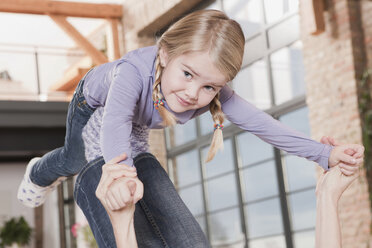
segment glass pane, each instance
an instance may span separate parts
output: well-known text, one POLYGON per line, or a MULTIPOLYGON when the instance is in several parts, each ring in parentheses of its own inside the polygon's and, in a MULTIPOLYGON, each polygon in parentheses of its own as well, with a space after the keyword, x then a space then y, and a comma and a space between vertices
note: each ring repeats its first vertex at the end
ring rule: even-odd
MULTIPOLYGON (((205 164, 204 165, 206 178, 208 178, 226 173, 227 172, 234 170, 234 162, 232 148, 232 144, 231 139, 227 139, 229 140, 224 140, 224 150, 222 151, 217 152, 217 153, 213 160, 205 164)), ((204 161, 207 155, 208 149, 209 151, 209 146, 203 149, 203 161, 204 161)))
POLYGON ((216 245, 220 244, 229 243, 240 241, 244 239, 244 235, 241 228, 241 223, 240 216, 238 208, 235 208, 230 210, 224 211, 214 214, 209 215, 208 219, 211 233, 211 241, 212 245, 216 245))
POLYGON ((256 106, 261 109, 266 109, 270 107, 271 103, 269 89, 269 85, 267 71, 267 67, 265 62, 261 60, 261 61, 256 62, 249 66, 241 70, 233 81, 233 87, 236 92, 243 98, 248 101, 252 103, 256 106))
POLYGON ((212 246, 212 248, 245 248, 245 241, 239 241, 241 242, 236 242, 231 244, 215 245, 212 246))
POLYGON ((307 187, 316 186, 316 178, 315 163, 300 157, 288 155, 283 158, 283 164, 285 168, 288 185, 288 191, 292 191, 307 187))
POLYGON ((283 0, 264 0, 265 11, 266 17, 266 22, 269 23, 274 22, 278 20, 283 16, 284 12, 284 4, 283 0))
POLYGON ((260 199, 271 196, 274 196, 278 194, 278 189, 276 172, 275 167, 275 161, 273 160, 268 162, 251 167, 243 170, 242 173, 243 177, 245 202, 260 199))
POLYGON ((296 15, 276 25, 268 30, 269 47, 274 50, 278 49, 284 46, 286 46, 299 39, 299 17, 300 16, 296 15))
POLYGON ((228 16, 233 19, 237 21, 241 26, 246 37, 246 38, 258 32, 263 24, 263 15, 261 6, 261 0, 247 0, 243 1, 239 0, 229 0, 223 2, 224 9, 228 16))
POLYGON ((2 50, 0 58, 1 85, 0 90, 0 95, 25 95, 27 100, 27 95, 37 94, 37 89, 35 57, 31 52, 27 53, 7 53, 2 50), (20 71, 21 68, 27 68, 27 70, 20 71))
POLYGON ((202 190, 201 184, 198 184, 198 185, 181 189, 178 192, 180 196, 187 206, 193 215, 199 215, 204 213, 204 209, 202 190))
POLYGON ((67 68, 71 68, 72 63, 80 61, 84 57, 82 56, 61 55, 63 54, 56 55, 59 53, 51 54, 45 53, 41 53, 38 55, 39 71, 39 75, 41 87, 41 92, 48 93, 51 87, 61 80, 61 79, 65 77, 67 68))
POLYGON ((245 245, 245 241, 239 241, 241 242, 236 242, 232 244, 217 245, 211 246, 214 248, 245 248, 244 243, 245 245))
POLYGON ((212 180, 208 180, 206 184, 207 186, 207 191, 208 207, 209 211, 213 211, 224 208, 236 205, 238 204, 237 193, 235 174, 231 174, 226 176, 212 180))
POLYGON ((192 140, 196 139, 196 128, 195 119, 192 119, 182 125, 178 124, 173 127, 170 132, 171 136, 170 142, 172 147, 180 145, 188 142, 192 140))
POLYGON ((212 117, 209 111, 199 116, 200 130, 202 135, 205 135, 209 133, 212 133, 214 129, 213 128, 213 122, 212 117))
POLYGON ((280 117, 279 120, 286 125, 292 128, 309 136, 310 136, 311 131, 310 130, 309 117, 308 108, 306 107, 291 112, 280 117))
MULTIPOLYGON (((58 101, 69 101, 66 92, 61 92, 51 91, 50 88, 56 84, 63 76, 66 70, 74 61, 82 58, 83 54, 74 49, 61 48, 55 47, 46 47, 41 44, 36 47, 25 45, 14 45, 3 43, 0 46, 0 98, 7 100, 58 101), (38 93, 38 86, 40 86, 40 96, 38 93), (37 78, 36 72, 40 73, 37 78)), ((8 38, 17 33, 20 35, 24 33, 18 31, 6 32, 6 30, 1 30, 8 35, 3 35, 2 38, 8 38)), ((36 38, 40 35, 34 35, 36 38)), ((17 22, 19 26, 21 24, 17 22)))
POLYGON ((293 235, 294 245, 295 248, 314 248, 315 246, 315 232, 313 231, 310 231, 306 232, 302 232, 296 233, 293 235))
POLYGON ((312 228, 315 226, 316 212, 316 204, 315 189, 310 190, 298 193, 290 194, 289 198, 290 200, 290 206, 292 218, 292 227, 294 231, 299 230, 307 228, 312 228))
POLYGON ((173 164, 174 168, 173 167, 174 175, 174 183, 176 187, 181 187, 188 184, 195 183, 200 181, 200 174, 199 159, 198 154, 196 150, 191 151, 178 156, 173 160, 173 164))
POLYGON ((283 228, 281 212, 279 198, 274 199, 265 201, 253 204, 246 205, 246 211, 247 215, 246 218, 248 229, 248 235, 250 239, 252 238, 265 236, 279 234, 283 232, 283 228))
POLYGON ((289 11, 292 12, 298 11, 299 9, 299 0, 288 0, 289 11))
POLYGON ((263 161, 261 160, 269 159, 274 157, 273 150, 272 146, 265 142, 260 139, 254 135, 249 133, 243 133, 239 135, 238 134, 237 139, 238 147, 242 162, 243 167, 244 166, 258 162, 263 161))
POLYGON ((285 238, 282 234, 281 236, 278 236, 260 239, 256 239, 250 242, 249 243, 249 248, 286 248, 285 238))
POLYGON ((255 37, 248 40, 245 45, 244 51, 244 55, 242 65, 244 66, 248 66, 246 65, 250 64, 256 60, 261 59, 264 55, 265 50, 267 50, 266 42, 265 41, 263 37, 263 35, 260 35, 255 37))
POLYGON ((276 104, 279 104, 292 99, 297 96, 305 94, 304 69, 302 58, 302 52, 301 43, 297 42, 294 46, 284 48, 272 54, 270 58, 271 60, 274 88, 276 104))
MULTIPOLYGON (((199 119, 201 134, 204 135, 211 133, 214 131, 214 123, 211 115, 209 111, 208 111, 197 118, 199 118, 199 119)), ((225 119, 224 124, 223 122, 224 127, 226 127, 231 124, 226 118, 225 119)))

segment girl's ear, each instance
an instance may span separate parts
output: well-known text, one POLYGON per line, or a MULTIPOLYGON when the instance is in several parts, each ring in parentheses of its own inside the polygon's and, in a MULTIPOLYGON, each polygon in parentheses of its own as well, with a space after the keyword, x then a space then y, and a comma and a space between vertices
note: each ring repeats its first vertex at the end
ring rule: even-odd
POLYGON ((168 55, 165 49, 164 48, 160 48, 159 52, 160 64, 163 68, 164 67, 167 65, 168 61, 168 55))

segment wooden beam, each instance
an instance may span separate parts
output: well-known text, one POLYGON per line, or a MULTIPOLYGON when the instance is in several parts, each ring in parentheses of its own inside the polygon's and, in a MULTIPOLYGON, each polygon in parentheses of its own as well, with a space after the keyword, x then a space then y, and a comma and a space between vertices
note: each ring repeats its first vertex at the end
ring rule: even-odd
POLYGON ((65 74, 61 80, 60 80, 55 84, 50 87, 50 91, 61 91, 70 92, 70 93, 74 91, 78 83, 82 78, 89 70, 91 68, 74 68, 65 73, 65 74))
POLYGON ((97 18, 115 18, 120 19, 123 15, 122 5, 114 4, 102 4, 84 3, 78 2, 56 1, 52 0, 48 1, 42 0, 0 0, 0 12, 22 13, 27 14, 36 14, 43 15, 47 14, 52 15, 61 15, 74 17, 97 18))
POLYGON ((116 60, 120 58, 121 57, 120 54, 119 37, 118 32, 119 25, 117 24, 119 23, 117 19, 109 19, 110 24, 111 28, 112 38, 113 46, 114 60, 116 60))
POLYGON ((323 0, 304 0, 300 2, 304 5, 302 9, 303 9, 303 13, 301 16, 305 19, 306 25, 305 25, 307 29, 309 34, 315 35, 319 34, 325 31, 324 9, 324 5, 323 0))
POLYGON ((163 1, 162 8, 157 7, 160 4, 156 1, 149 1, 142 5, 138 5, 139 10, 132 9, 130 5, 126 8, 130 8, 127 11, 130 16, 126 15, 125 22, 128 22, 135 27, 134 28, 138 30, 138 36, 154 35, 154 30, 158 30, 163 28, 167 26, 172 23, 187 12, 199 4, 203 2, 203 0, 175 0, 173 1, 163 1), (146 13, 143 17, 139 18, 136 17, 138 12, 146 13))
POLYGON ((93 60, 96 65, 102 64, 108 62, 108 60, 106 56, 101 52, 94 47, 85 37, 68 22, 65 16, 48 15, 52 18, 52 20, 58 25, 74 40, 76 44, 84 50, 88 55, 92 57, 93 60))

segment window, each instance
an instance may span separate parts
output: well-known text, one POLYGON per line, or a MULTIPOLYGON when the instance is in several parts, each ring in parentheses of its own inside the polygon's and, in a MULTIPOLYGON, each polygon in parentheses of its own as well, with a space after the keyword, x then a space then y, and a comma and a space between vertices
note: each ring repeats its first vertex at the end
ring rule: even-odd
MULTIPOLYGON (((167 140, 174 139, 174 144, 181 144, 168 147, 169 171, 173 171, 171 176, 181 196, 202 227, 213 247, 280 247, 314 247, 315 213, 315 164, 304 159, 280 151, 251 134, 226 121, 224 132, 224 151, 219 153, 210 163, 205 164, 204 160, 212 137, 213 123, 210 113, 205 113, 196 119, 191 130, 190 126, 180 126, 167 130, 167 140), (184 171, 173 163, 177 160, 188 159, 188 172, 184 171), (174 135, 180 127, 189 136, 186 144, 183 135, 174 135), (179 182, 179 178, 191 181, 188 185, 179 182), (194 179, 189 179, 191 173, 194 179)), ((242 68, 232 83, 231 86, 239 95, 259 108, 270 113, 286 125, 310 136, 307 110, 305 100, 305 89, 302 56, 302 43, 298 41, 299 33, 298 0, 221 0, 215 2, 209 8, 221 9, 241 24, 246 37, 246 45, 242 68)))
POLYGON ((58 203, 59 207, 60 227, 60 237, 61 247, 70 247, 72 248, 77 247, 77 242, 76 238, 72 234, 71 229, 75 222, 75 208, 73 196, 73 188, 74 183, 73 178, 69 177, 66 181, 62 182, 58 188, 58 203))

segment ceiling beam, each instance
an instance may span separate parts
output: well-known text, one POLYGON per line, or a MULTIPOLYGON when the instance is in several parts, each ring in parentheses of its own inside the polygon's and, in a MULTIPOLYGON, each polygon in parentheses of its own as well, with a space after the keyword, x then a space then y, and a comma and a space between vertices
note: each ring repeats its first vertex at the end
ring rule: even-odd
POLYGON ((76 29, 68 22, 65 16, 51 15, 49 15, 54 22, 69 35, 71 39, 73 39, 78 46, 85 51, 88 55, 92 57, 93 62, 98 65, 101 64, 108 62, 108 61, 107 57, 90 43, 88 39, 87 39, 76 29))
POLYGON ((324 5, 323 0, 304 0, 299 3, 303 4, 301 17, 304 19, 306 30, 307 28, 307 33, 309 33, 312 35, 317 35, 325 31, 324 7, 324 5))
POLYGON ((56 1, 52 0, 48 1, 42 0, 0 0, 0 12, 23 13, 23 14, 54 15, 61 15, 73 17, 96 18, 114 18, 118 19, 122 18, 123 14, 122 5, 116 4, 102 4, 84 3, 78 2, 56 1))

